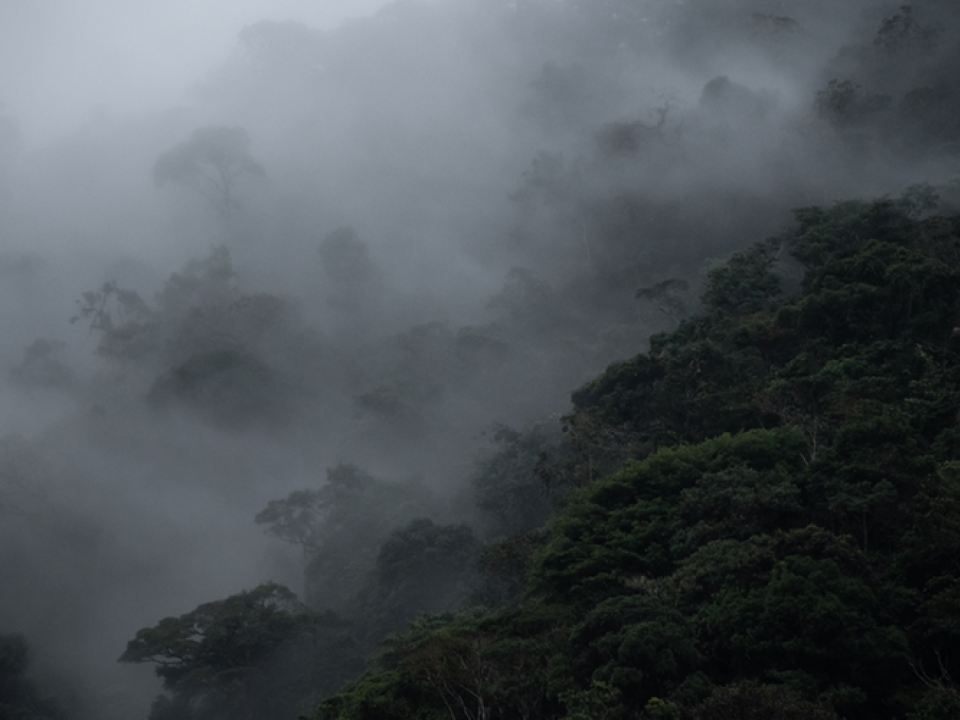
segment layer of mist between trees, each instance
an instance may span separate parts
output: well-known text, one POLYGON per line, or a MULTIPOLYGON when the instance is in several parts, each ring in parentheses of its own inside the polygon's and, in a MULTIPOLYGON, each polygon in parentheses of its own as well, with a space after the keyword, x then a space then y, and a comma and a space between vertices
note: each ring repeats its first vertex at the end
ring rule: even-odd
MULTIPOLYGON (((39 689, 17 684, 38 717, 142 716, 159 688, 149 666, 114 662, 138 631, 207 609, 211 629, 244 604, 297 619, 278 633, 344 657, 328 681, 286 688, 291 718, 357 675, 377 642, 424 612, 442 612, 468 602, 500 607, 517 601, 535 534, 569 491, 615 468, 591 466, 560 427, 572 391, 698 309, 705 274, 739 249, 784 227, 794 207, 899 193, 921 182, 931 186, 910 196, 921 205, 936 194, 943 212, 957 210, 960 89, 957 13, 950 2, 864 2, 449 1, 392 3, 377 15, 324 33, 294 22, 262 22, 242 30, 234 54, 192 88, 181 108, 122 117, 102 111, 49 147, 25 150, 18 141, 16 108, 0 106, 0 277, 4 413, 0 414, 0 566, 4 576, 0 607, 4 677, 24 675, 19 632, 31 646, 39 689)), ((211 680, 160 674, 171 692, 152 716, 211 716, 240 710, 197 695, 197 682, 275 694, 270 672, 257 683, 226 665, 211 680)), ((288 667, 269 640, 251 662, 288 667)), ((800 270, 784 262, 781 283, 798 285, 800 270)))

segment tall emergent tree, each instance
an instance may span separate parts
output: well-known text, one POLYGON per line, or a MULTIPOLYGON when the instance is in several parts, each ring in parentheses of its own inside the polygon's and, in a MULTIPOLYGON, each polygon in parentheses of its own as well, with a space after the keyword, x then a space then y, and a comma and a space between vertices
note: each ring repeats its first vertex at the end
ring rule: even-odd
POLYGON ((275 583, 267 583, 221 600, 207 603, 184 615, 165 618, 153 627, 140 629, 119 660, 134 663, 153 662, 166 692, 154 701, 150 716, 151 720, 243 720, 271 717, 295 717, 350 679, 363 666, 345 622, 331 613, 315 613, 302 604, 290 590, 275 583))
POLYGON ((244 177, 258 178, 264 175, 263 168, 249 153, 250 140, 245 130, 239 127, 211 126, 196 129, 188 140, 179 143, 159 156, 153 167, 154 184, 161 187, 173 183, 189 187, 207 199, 223 218, 228 218, 237 205, 236 194, 237 182, 244 177))

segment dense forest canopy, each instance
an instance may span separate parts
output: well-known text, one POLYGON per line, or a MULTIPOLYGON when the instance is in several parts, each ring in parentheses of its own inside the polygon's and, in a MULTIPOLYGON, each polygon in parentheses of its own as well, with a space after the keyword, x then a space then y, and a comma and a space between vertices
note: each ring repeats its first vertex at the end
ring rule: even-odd
POLYGON ((243 28, 232 54, 194 85, 181 107, 126 116, 101 112, 45 148, 25 148, 15 108, 0 105, 0 290, 4 294, 0 438, 0 718, 262 718, 476 720, 953 718, 960 714, 957 551, 960 546, 960 12, 951 1, 883 2, 660 0, 409 0, 329 31, 270 19, 243 28))
POLYGON ((555 476, 581 480, 546 527, 496 540, 484 551, 479 595, 460 612, 428 617, 387 640, 362 679, 321 705, 315 718, 496 717, 610 717, 703 718, 954 717, 960 708, 956 686, 954 514, 960 426, 960 329, 960 220, 936 216, 919 220, 917 204, 909 197, 798 210, 795 229, 738 253, 706 276, 702 310, 668 333, 652 337, 650 351, 615 365, 573 394, 574 412, 567 416, 568 454, 553 460, 555 476), (786 247, 806 268, 800 289, 789 296, 781 291, 779 254, 786 247), (584 465, 621 469, 589 481, 584 465))

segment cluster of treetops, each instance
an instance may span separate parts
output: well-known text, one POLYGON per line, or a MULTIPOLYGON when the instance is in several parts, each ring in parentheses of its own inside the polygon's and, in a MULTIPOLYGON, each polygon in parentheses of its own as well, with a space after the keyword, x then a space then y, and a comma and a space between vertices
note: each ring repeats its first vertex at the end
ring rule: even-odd
MULTIPOLYGON (((930 216, 931 189, 918 187, 901 198, 800 209, 793 229, 733 255, 705 278, 700 311, 651 340, 650 351, 614 365, 574 393, 563 431, 496 429, 497 450, 478 465, 472 484, 485 525, 482 542, 467 525, 439 525, 428 519, 430 495, 415 483, 383 482, 348 464, 329 469, 325 484, 272 502, 255 518, 280 538, 302 544, 309 559, 307 603, 276 583, 260 586, 140 630, 120 658, 127 662, 155 662, 166 691, 153 705, 153 720, 311 716, 312 720, 619 718, 706 720, 734 718, 955 718, 960 712, 960 299, 960 217, 930 216)), ((19 641, 4 639, 4 683, 30 699, 19 641)))

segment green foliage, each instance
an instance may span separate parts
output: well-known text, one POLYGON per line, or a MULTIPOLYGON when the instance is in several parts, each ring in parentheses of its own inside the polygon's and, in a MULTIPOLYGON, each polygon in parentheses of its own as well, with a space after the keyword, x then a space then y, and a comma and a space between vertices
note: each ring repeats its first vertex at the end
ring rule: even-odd
POLYGON ((296 491, 283 500, 273 500, 255 517, 258 523, 268 526, 268 532, 284 540, 303 546, 307 557, 306 580, 308 599, 311 606, 334 610, 356 622, 354 635, 361 644, 372 646, 419 615, 456 609, 475 590, 480 546, 468 525, 439 525, 422 516, 431 511, 433 502, 424 488, 415 482, 393 483, 374 478, 354 466, 342 464, 327 470, 327 482, 320 489, 296 491))
POLYGON ((774 261, 767 246, 758 244, 745 253, 737 253, 727 262, 709 273, 702 298, 704 305, 712 310, 735 315, 748 314, 762 310, 771 298, 775 298, 780 293, 779 280, 770 268, 774 261))
POLYGON ((207 603, 179 617, 166 618, 153 627, 140 630, 119 659, 123 662, 152 662, 171 697, 160 697, 154 704, 151 716, 154 720, 176 716, 192 718, 253 718, 268 715, 290 715, 305 708, 352 676, 358 668, 359 654, 349 637, 348 626, 334 615, 311 612, 285 587, 270 582, 219 601, 207 603))
POLYGON ((124 289, 115 282, 105 283, 99 291, 84 292, 78 301, 79 311, 70 322, 88 321, 91 332, 100 333, 97 354, 122 365, 148 368, 177 366, 196 355, 226 350, 240 353, 257 351, 266 336, 286 319, 289 309, 281 298, 264 294, 244 294, 237 287, 230 254, 226 247, 217 247, 206 258, 190 260, 180 272, 172 273, 156 296, 154 306, 147 302, 135 291, 124 289))
POLYGON ((654 692, 672 691, 700 665, 701 657, 694 638, 694 627, 682 613, 655 597, 634 595, 608 598, 597 605, 571 631, 569 652, 572 658, 571 669, 577 679, 603 682, 634 707, 639 699, 648 700, 654 692))
MULTIPOLYGON (((853 406, 866 413, 865 398, 898 404, 907 396, 933 410, 929 403, 951 403, 947 378, 957 300, 957 221, 933 219, 918 222, 913 218, 930 204, 929 193, 918 187, 901 200, 842 204, 830 209, 810 208, 797 211, 798 231, 781 239, 808 268, 801 294, 778 302, 772 293, 776 283, 764 245, 735 260, 742 273, 720 268, 712 274, 704 295, 707 312, 682 324, 674 334, 654 337, 650 353, 610 367, 604 374, 572 395, 578 414, 592 416, 604 426, 626 430, 636 449, 679 441, 696 442, 721 433, 785 422, 803 428, 811 444, 806 455, 822 456, 824 432, 844 421, 853 406), (883 393, 869 375, 888 383, 902 372, 918 379, 912 384, 897 383, 899 397, 883 393), (861 371, 854 371, 853 357, 862 357, 861 371), (749 314, 732 317, 739 307, 749 314)), ((930 415, 909 411, 910 422, 948 421, 946 406, 930 415)), ((884 422, 894 422, 892 409, 884 422)), ((891 427, 893 438, 903 433, 891 427)), ((868 415, 876 417, 877 406, 868 415)))
POLYGON ((542 530, 532 532, 510 536, 487 544, 483 549, 478 560, 479 578, 479 585, 472 598, 475 603, 491 608, 516 607, 522 600, 526 589, 527 579, 533 563, 533 554, 546 538, 542 530))
POLYGON ((538 469, 549 451, 557 451, 558 439, 550 426, 538 425, 521 432, 502 425, 492 427, 491 439, 496 449, 480 459, 471 478, 480 524, 486 534, 494 538, 522 534, 542 526, 550 514, 551 504, 546 484, 538 469))
POLYGON ((958 716, 960 712, 960 693, 952 682, 937 679, 928 681, 928 689, 923 693, 913 709, 906 717, 910 720, 949 720, 958 716))
POLYGON ((428 519, 418 518, 393 531, 381 545, 376 559, 375 586, 368 598, 365 614, 372 634, 377 637, 402 629, 411 619, 426 613, 436 613, 454 610, 469 596, 475 581, 477 557, 480 549, 471 529, 465 525, 438 525, 428 519))
POLYGON ((620 694, 617 689, 602 681, 593 681, 587 690, 569 690, 560 694, 559 699, 567 707, 567 714, 563 717, 567 720, 613 720, 622 715, 622 708, 620 704, 620 694))
POLYGON ((907 585, 918 589, 946 568, 940 563, 952 542, 953 508, 949 461, 935 476, 927 453, 956 458, 941 438, 953 431, 960 402, 952 327, 959 308, 956 220, 917 220, 931 203, 929 192, 919 187, 900 200, 798 210, 799 231, 785 239, 808 270, 800 296, 776 301, 766 262, 756 262, 759 299, 732 323, 741 280, 749 286, 751 273, 714 272, 705 292, 706 313, 652 344, 651 353, 615 367, 573 396, 581 413, 607 424, 623 423, 641 441, 669 443, 671 437, 708 436, 730 428, 730 402, 753 408, 752 423, 788 426, 727 438, 733 452, 712 468, 703 463, 704 450, 717 448, 717 438, 694 447, 663 450, 578 494, 558 520, 533 572, 542 593, 588 603, 634 590, 691 611, 704 668, 712 678, 775 677, 806 694, 813 687, 848 714, 859 715, 898 682, 910 685, 911 675, 903 674, 909 645, 932 661, 956 641, 931 619, 944 613, 951 586, 944 581, 912 630, 895 623, 881 597, 906 599, 914 590, 897 584, 914 573, 907 585), (727 375, 726 408, 697 403, 696 426, 666 406, 703 391, 704 373, 740 364, 744 370, 727 375), (780 455, 738 457, 741 438, 777 437, 780 455), (680 460, 700 459, 687 481, 680 460), (894 556, 902 574, 889 574, 894 556))
MULTIPOLYGON (((192 411, 206 420, 225 427, 247 426, 253 421, 282 421, 293 401, 289 386, 262 358, 281 355, 273 345, 290 314, 287 303, 272 294, 243 294, 237 286, 230 254, 226 248, 218 247, 205 258, 188 261, 180 272, 172 273, 150 304, 135 291, 125 289, 115 282, 105 283, 99 291, 85 292, 77 303, 80 311, 70 322, 84 320, 99 337, 96 353, 112 362, 120 373, 154 378, 146 398, 154 408, 181 407, 192 411)), ((55 360, 43 346, 34 346, 32 358, 18 371, 25 377, 56 370, 55 360)))
POLYGON ((319 490, 294 491, 286 499, 270 501, 265 509, 256 515, 255 520, 258 524, 269 524, 268 532, 288 542, 304 545, 307 550, 316 551, 321 549, 326 539, 326 524, 336 527, 343 524, 349 516, 365 505, 367 491, 379 484, 377 480, 354 465, 342 464, 327 470, 326 484, 319 490))
POLYGON ((351 616, 361 615, 369 610, 359 596, 363 593, 370 593, 381 545, 393 531, 432 510, 432 499, 424 488, 416 481, 390 482, 375 478, 350 463, 327 469, 326 483, 318 489, 295 491, 286 498, 272 501, 254 518, 257 523, 267 526, 267 532, 281 539, 304 547, 308 563, 305 573, 308 603, 313 607, 329 609, 351 616))
POLYGON ((547 673, 551 655, 558 646, 561 615, 548 608, 529 608, 523 611, 496 616, 482 610, 465 611, 457 614, 428 617, 413 623, 406 633, 388 638, 365 676, 346 691, 322 703, 315 717, 330 720, 337 718, 360 720, 379 718, 449 718, 453 720, 482 720, 497 717, 537 718, 558 708, 558 703, 549 697, 543 679, 547 673))
POLYGON ((564 448, 534 464, 535 438, 504 430, 503 449, 478 475, 481 503, 508 496, 528 473, 575 488, 542 534, 514 536, 487 547, 481 559, 489 605, 505 608, 496 614, 435 619, 391 640, 390 649, 362 681, 325 705, 325 717, 374 718, 382 698, 402 699, 411 716, 463 718, 526 717, 785 718, 953 717, 957 708, 955 678, 960 677, 960 573, 956 561, 960 538, 960 347, 955 329, 960 307, 960 219, 925 218, 935 200, 930 188, 917 186, 901 198, 798 210, 796 230, 736 255, 709 274, 701 313, 651 341, 650 352, 615 365, 574 394, 575 411, 566 421, 564 448), (532 712, 503 690, 511 664, 493 649, 508 643, 550 649, 523 697, 539 699, 532 712), (794 295, 779 294, 776 247, 791 251, 807 270, 794 295), (389 694, 375 700, 377 683, 389 685, 389 694))
POLYGON ((606 479, 593 483, 572 499, 569 507, 554 521, 550 539, 539 557, 535 577, 543 590, 586 599, 622 584, 629 577, 670 572, 675 562, 675 548, 686 541, 687 529, 681 522, 681 502, 685 490, 695 487, 704 474, 732 465, 759 472, 780 473, 783 466, 796 465, 798 449, 803 445, 802 435, 792 429, 750 432, 734 437, 724 435, 697 446, 666 448, 606 479))
POLYGON ((165 618, 157 626, 140 630, 120 658, 122 662, 157 662, 157 672, 170 688, 185 683, 200 687, 208 683, 207 678, 262 658, 310 619, 307 611, 289 590, 276 584, 265 584, 223 600, 199 606, 196 610, 176 618, 165 618))
POLYGON ((782 686, 760 684, 753 681, 747 681, 716 688, 710 696, 693 710, 692 717, 698 720, 833 720, 838 717, 826 702, 808 700, 798 693, 782 686))

